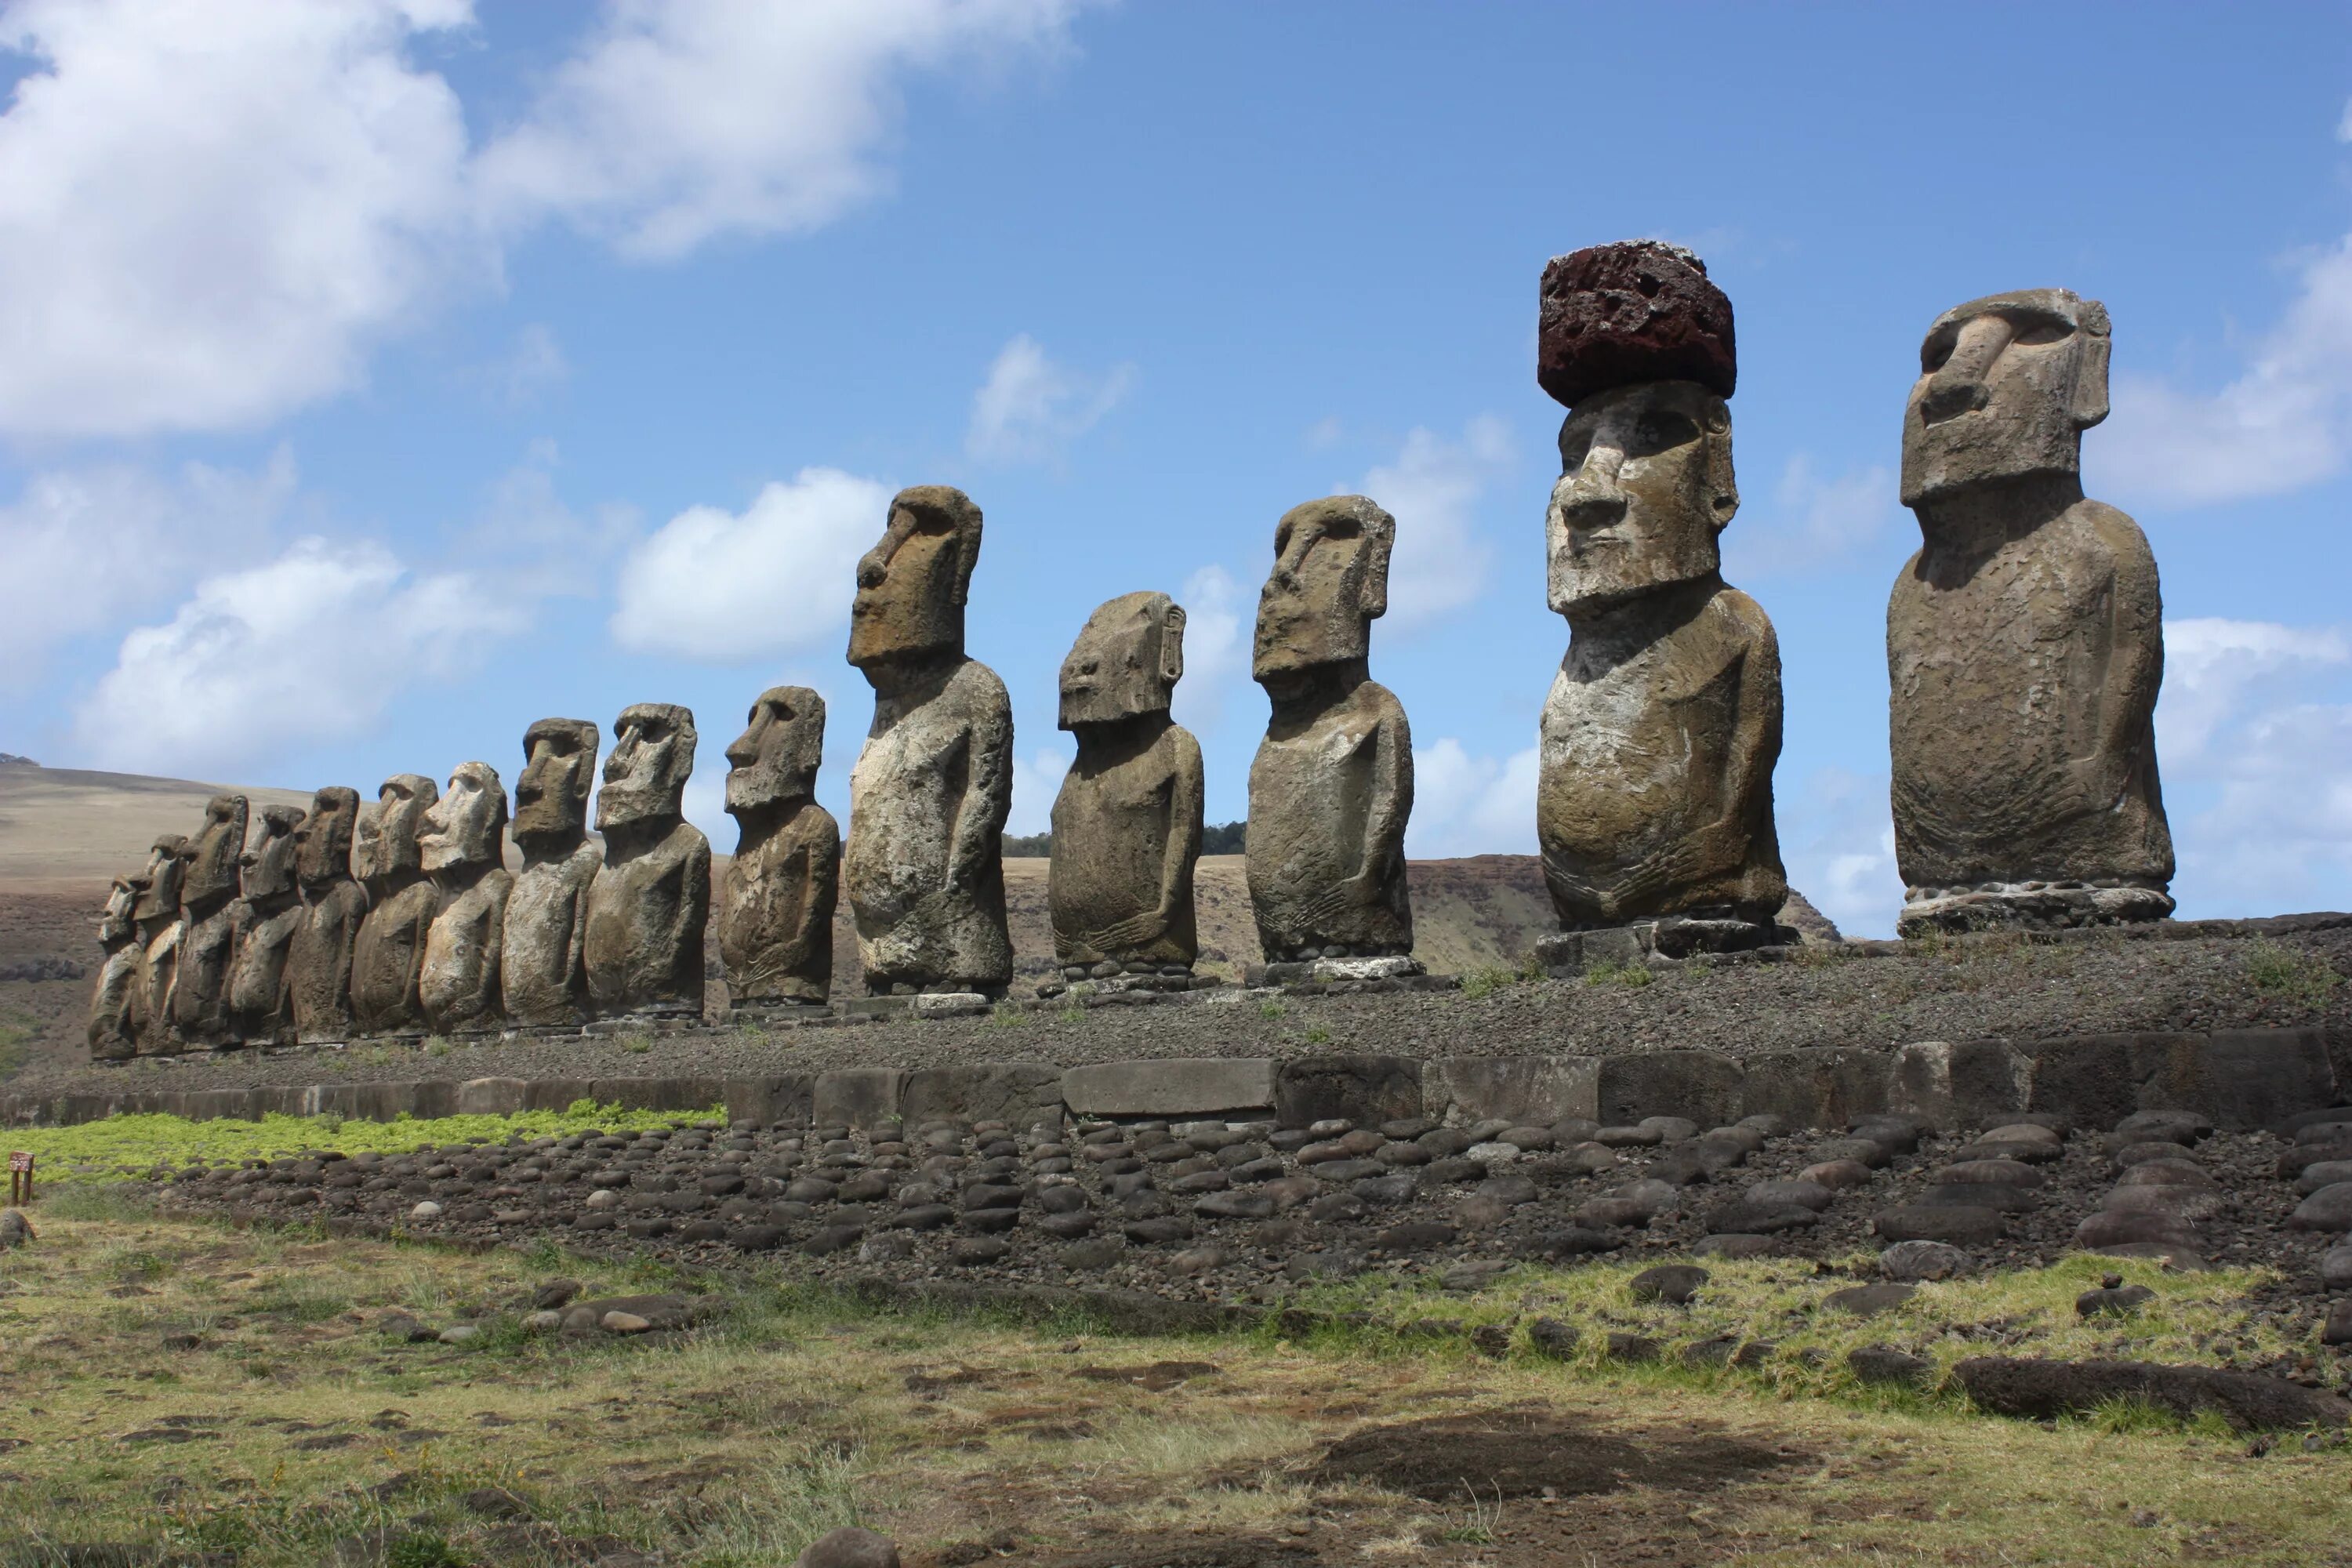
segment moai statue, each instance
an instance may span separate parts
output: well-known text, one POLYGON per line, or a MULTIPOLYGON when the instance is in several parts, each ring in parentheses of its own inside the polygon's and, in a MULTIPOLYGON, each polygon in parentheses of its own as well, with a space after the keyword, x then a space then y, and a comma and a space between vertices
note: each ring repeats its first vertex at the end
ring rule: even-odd
POLYGON ((439 799, 425 813, 419 840, 423 868, 435 886, 438 908, 426 932, 418 984, 420 1005, 427 1026, 439 1034, 487 1029, 499 1021, 502 927, 513 879, 502 864, 508 812, 503 784, 496 770, 483 762, 467 762, 456 768, 439 799))
POLYGON ((275 1044, 290 1037, 291 1022, 287 992, 290 953, 306 912, 298 889, 297 865, 304 812, 295 807, 274 805, 264 808, 259 834, 240 857, 241 895, 237 903, 235 954, 228 979, 229 1028, 234 1038, 247 1044, 275 1044))
POLYGON ((228 978, 235 953, 235 906, 239 891, 239 867, 248 824, 249 804, 246 796, 223 794, 207 802, 205 823, 194 841, 181 892, 185 922, 173 989, 173 1026, 184 1042, 212 1045, 226 1044, 232 1038, 228 1016, 228 978))
POLYGON ((1771 782, 1782 739, 1781 679, 1776 636, 1763 610, 1721 577, 1717 537, 1738 508, 1727 405, 1736 378, 1731 305, 1691 253, 1654 240, 1596 247, 1552 260, 1541 281, 1538 383, 1570 409, 1558 438, 1562 468, 1547 515, 1549 605, 1568 620, 1572 638, 1541 713, 1537 816, 1544 873, 1565 937, 1539 942, 1536 957, 1549 967, 1581 968, 1586 962, 1749 948, 1780 940, 1774 919, 1788 892, 1773 817, 1771 782))
POLYGON ((829 999, 841 844, 836 822, 813 797, 821 760, 827 709, 820 693, 803 687, 778 687, 763 692, 751 708, 745 731, 727 750, 726 808, 740 823, 740 842, 725 876, 717 915, 719 938, 732 1009, 755 1013, 824 1005, 829 999))
POLYGON ((595 820, 604 837, 604 861, 591 882, 584 923, 583 966, 591 1005, 600 1017, 700 1017, 704 1002, 705 947, 710 893, 710 851, 705 836, 683 818, 682 794, 692 771, 697 738, 692 712, 681 706, 646 702, 625 708, 615 723, 615 749, 605 763, 595 820))
POLYGON ((851 821, 843 869, 868 994, 968 993, 1001 997, 1011 983, 1012 952, 1006 920, 1001 835, 1011 804, 1013 726, 1009 699, 1000 678, 964 652, 964 606, 982 541, 982 511, 963 492, 940 485, 903 489, 893 500, 884 537, 859 562, 847 658, 876 692, 875 720, 851 777, 851 821))
POLYGON ((600 844, 587 834, 588 808, 602 733, 593 721, 544 718, 530 725, 522 741, 527 763, 518 780, 511 833, 525 859, 506 900, 500 955, 500 985, 504 1013, 510 1023, 532 1026, 559 1026, 579 1023, 588 1016, 583 955, 588 893, 603 857, 600 844))
POLYGON ((352 1034, 351 990, 354 946, 369 901, 364 886, 353 876, 355 831, 362 813, 357 792, 345 786, 330 786, 315 792, 311 808, 296 829, 296 871, 304 910, 287 958, 287 1002, 297 1039, 303 1045, 341 1043, 352 1034))
POLYGON ((425 875, 420 836, 426 812, 438 799, 437 785, 423 775, 401 774, 383 781, 374 810, 362 816, 356 837, 354 868, 366 887, 369 904, 353 945, 351 990, 353 1026, 362 1037, 422 1033, 425 1022, 419 989, 426 934, 441 901, 439 888, 425 875))
POLYGON ((1094 980, 1150 988, 1186 986, 1198 952, 1192 880, 1202 833, 1204 778, 1200 745, 1169 716, 1173 687, 1181 677, 1184 612, 1164 593, 1140 592, 1110 600, 1091 615, 1061 668, 1059 727, 1075 733, 1078 752, 1053 805, 1049 902, 1056 954, 1065 981, 1094 980))
POLYGON ((179 956, 185 932, 181 890, 193 847, 184 836, 167 835, 156 838, 132 910, 142 953, 134 1006, 139 1055, 174 1055, 183 1046, 173 1028, 173 996, 179 956))
POLYGON ((1924 544, 1899 574, 1887 609, 1893 812, 1898 868, 1906 886, 1901 933, 2158 920, 2170 914, 2174 856, 2160 794, 2152 721, 2163 668, 2158 571, 2146 536, 2128 515, 2084 496, 2079 474, 2081 434, 2107 415, 2110 323, 2104 306, 2061 289, 1990 295, 1946 311, 1930 328, 1906 413, 1900 497, 1918 518, 1924 544))
POLYGON ((94 992, 86 1034, 93 1061, 117 1061, 136 1055, 135 991, 140 980, 143 950, 136 941, 137 928, 132 916, 143 879, 136 877, 116 877, 112 881, 108 900, 99 923, 99 940, 104 955, 94 992))
POLYGON ((1395 520, 1366 497, 1322 498, 1290 510, 1276 525, 1274 568, 1262 591, 1255 637, 1254 677, 1269 694, 1272 719, 1250 772, 1247 878, 1265 958, 1281 978, 1290 964, 1323 961, 1314 973, 1324 977, 1365 978, 1416 973, 1403 843, 1412 800, 1412 763, 1407 718, 1394 695, 1368 677, 1370 622, 1384 614, 1395 520))

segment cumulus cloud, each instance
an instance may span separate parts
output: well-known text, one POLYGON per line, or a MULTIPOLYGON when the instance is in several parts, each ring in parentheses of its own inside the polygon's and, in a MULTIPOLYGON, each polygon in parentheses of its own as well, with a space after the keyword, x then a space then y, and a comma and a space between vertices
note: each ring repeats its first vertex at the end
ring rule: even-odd
POLYGON ((16 501, 0 509, 0 556, 9 566, 0 576, 0 669, 21 680, 37 672, 43 655, 67 638, 104 631, 179 590, 198 572, 225 563, 256 548, 295 494, 297 480, 292 456, 282 447, 260 470, 246 472, 192 463, 167 478, 131 464, 50 471, 34 475, 16 501))
POLYGON ((705 505, 683 510, 630 552, 618 577, 610 632, 623 648, 720 664, 737 664, 771 655, 807 652, 836 637, 846 625, 857 558, 878 538, 893 490, 881 482, 827 468, 808 468, 788 481, 772 481, 740 514, 705 505))
POLYGON ((543 323, 528 323, 518 331, 504 354, 478 369, 475 378, 495 403, 511 409, 526 408, 535 404, 567 379, 572 369, 551 328, 543 323))
POLYGON ((316 537, 302 539, 268 564, 205 578, 168 623, 134 629, 123 638, 115 667, 101 678, 75 717, 77 750, 99 766, 229 777, 300 743, 342 739, 369 730, 394 699, 417 679, 450 680, 477 671, 524 622, 528 612, 466 573, 415 574, 381 545, 332 543, 316 537))
POLYGON ((1774 489, 1769 509, 1748 504, 1723 536, 1727 570, 1736 578, 1817 570, 1867 549, 1887 534, 1889 522, 1902 516, 1894 472, 1883 465, 1850 469, 1830 478, 1818 473, 1811 454, 1801 451, 1790 455, 1774 489))
POLYGON ((965 447, 971 457, 998 463, 1051 461, 1100 420, 1122 399, 1134 382, 1133 366, 1122 364, 1098 375, 1084 374, 1051 360, 1034 340, 1023 333, 1008 342, 992 364, 986 379, 975 395, 965 447))
POLYGON ((1371 468, 1356 487, 1339 487, 1334 493, 1360 493, 1370 497, 1397 518, 1397 535, 1391 572, 1388 622, 1401 631, 1424 626, 1473 602, 1484 589, 1495 552, 1476 526, 1475 510, 1486 488, 1506 472, 1513 453, 1507 426, 1498 418, 1482 416, 1468 422, 1460 439, 1449 439, 1420 426, 1410 431, 1395 461, 1371 468))
POLYGON ((560 454, 555 441, 543 438, 531 443, 523 458, 491 483, 466 538, 468 557, 487 573, 496 575, 508 591, 528 598, 593 594, 600 585, 612 556, 627 544, 637 531, 635 510, 618 502, 601 505, 583 517, 562 500, 554 481, 560 454))
POLYGON ((1177 687, 1171 711, 1179 722, 1198 731, 1213 727, 1223 716, 1228 701, 1249 673, 1250 640, 1255 614, 1254 596, 1222 565, 1213 564, 1197 569, 1187 578, 1177 602, 1187 611, 1184 641, 1184 676, 1177 687))
POLYGON ((1414 752, 1414 804, 1407 832, 1407 854, 1417 858, 1451 858, 1483 854, 1533 854, 1536 850, 1536 801, 1539 757, 1535 746, 1502 758, 1469 752, 1457 739, 1446 737, 1414 752))
POLYGON ((613 0, 515 121, 476 151, 451 83, 412 58, 473 26, 470 0, 22 0, 0 14, 0 47, 31 61, 0 121, 0 432, 59 437, 250 427, 357 384, 372 349, 456 289, 493 286, 507 247, 548 221, 570 224, 637 259, 670 260, 715 237, 803 232, 882 190, 909 75, 1053 51, 1064 42, 1076 0, 707 0, 688 5, 613 0))
POLYGON ((1032 836, 1050 830, 1052 807, 1072 759, 1065 752, 1040 748, 1026 760, 1014 757, 1013 797, 1005 831, 1015 836, 1032 836))
POLYGON ((1790 888, 1803 894, 1850 938, 1893 937, 1904 889, 1896 867, 1887 773, 1824 767, 1811 772, 1793 792, 1783 786, 1776 805, 1777 824, 1790 888))

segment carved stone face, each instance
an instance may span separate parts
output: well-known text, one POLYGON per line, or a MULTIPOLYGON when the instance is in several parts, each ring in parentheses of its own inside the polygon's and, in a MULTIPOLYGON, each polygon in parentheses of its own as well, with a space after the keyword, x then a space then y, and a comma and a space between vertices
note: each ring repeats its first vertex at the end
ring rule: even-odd
POLYGON ((898 660, 961 652, 964 645, 964 605, 982 536, 981 510, 961 492, 944 486, 908 488, 895 499, 883 539, 858 562, 847 661, 860 669, 898 660))
POLYGON ((355 869, 364 853, 367 879, 378 881, 423 868, 419 837, 426 812, 438 800, 438 786, 423 775, 401 774, 388 779, 382 784, 374 811, 360 826, 359 836, 363 850, 355 854, 355 869))
POLYGON ((237 870, 247 827, 248 804, 245 796, 225 795, 213 797, 207 804, 205 826, 195 838, 182 889, 183 901, 197 906, 235 895, 237 890, 237 870))
POLYGON ((118 877, 112 879, 108 900, 99 923, 99 937, 102 945, 111 948, 129 941, 136 933, 133 914, 143 879, 118 877))
POLYGON ((1693 382, 1636 384, 1594 394, 1570 414, 1559 435, 1563 471, 1553 490, 1547 521, 1548 599, 1554 612, 1569 616, 1710 574, 1719 570, 1718 533, 1737 510, 1728 412, 1722 399, 1693 382))
POLYGON ((1922 369, 1906 407, 1900 500, 1915 506, 1990 482, 2030 476, 2079 472, 2081 432, 2103 421, 2108 410, 2109 321, 2104 306, 2063 289, 2036 289, 1990 296, 1956 307, 1937 319, 1922 342, 1922 369))
POLYGON ((573 842, 584 834, 601 731, 593 721, 544 718, 529 726, 523 742, 526 763, 516 786, 512 831, 519 843, 548 838, 573 842))
POLYGON ((596 816, 598 828, 626 827, 635 824, 678 820, 682 816, 682 795, 693 767, 697 736, 691 710, 673 704, 635 704, 623 710, 615 724, 615 748, 604 765, 596 816))
POLYGON ((826 709, 821 694, 803 687, 778 687, 762 693, 751 709, 745 731, 726 750, 730 767, 726 783, 726 808, 735 815, 811 796, 821 763, 826 709))
POLYGON ((1108 601, 1089 617, 1061 668, 1059 728, 1069 730, 1166 710, 1171 706, 1173 687, 1182 674, 1182 637, 1186 614, 1164 593, 1139 592, 1108 601))
POLYGON ((359 858, 353 844, 360 805, 356 792, 344 786, 330 786, 315 793, 310 811, 295 828, 297 873, 301 886, 311 889, 322 888, 355 873, 359 858))
POLYGON ((508 808, 502 783, 496 770, 483 762, 461 763, 449 778, 447 789, 423 815, 419 840, 422 867, 428 873, 459 866, 497 864, 502 858, 508 808))
POLYGON ((242 894, 247 899, 256 900, 278 897, 294 890, 296 863, 300 839, 298 830, 305 814, 298 808, 274 805, 264 809, 260 833, 253 839, 239 858, 242 894))
POLYGON ((149 862, 139 882, 133 914, 139 921, 165 920, 176 914, 181 907, 183 880, 191 851, 190 841, 177 834, 160 837, 152 843, 149 862))
POLYGON ((1276 527, 1275 567, 1262 591, 1254 648, 1254 676, 1257 679, 1367 657, 1370 621, 1385 613, 1388 566, 1394 536, 1394 519, 1365 497, 1333 497, 1308 502, 1286 513, 1276 527))

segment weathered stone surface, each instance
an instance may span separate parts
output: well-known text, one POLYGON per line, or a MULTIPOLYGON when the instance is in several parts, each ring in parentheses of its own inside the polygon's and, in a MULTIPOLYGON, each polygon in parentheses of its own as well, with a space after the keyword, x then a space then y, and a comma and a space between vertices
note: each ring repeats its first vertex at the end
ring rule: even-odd
POLYGON ((1181 677, 1185 612, 1163 593, 1134 593, 1110 600, 1090 616, 1061 668, 1059 726, 1076 735, 1078 753, 1063 780, 1053 808, 1049 902, 1057 961, 1066 965, 1113 963, 1190 969, 1198 952, 1192 880, 1202 831, 1204 773, 1198 741, 1168 717, 1174 685, 1181 677))
POLYGON ((299 808, 276 805, 264 809, 258 832, 240 857, 240 896, 235 907, 234 952, 227 980, 228 1034, 232 1038, 251 1044, 272 1044, 291 1038, 292 1022, 288 991, 289 961, 295 938, 304 921, 296 865, 299 845, 298 831, 306 815, 299 808))
POLYGON ((1723 291, 1707 279, 1704 263, 1685 248, 1646 238, 1598 246, 1553 258, 1544 269, 1539 289, 1538 382, 1552 397, 1571 408, 1596 392, 1628 384, 1670 381, 1694 382, 1719 397, 1728 398, 1736 388, 1736 349, 1732 306, 1723 291))
POLYGON ((597 825, 604 838, 604 859, 590 883, 582 959, 592 1011, 604 1017, 701 1015, 704 996, 704 951, 710 897, 710 850, 705 836, 683 818, 682 795, 693 767, 697 736, 691 710, 671 704, 647 703, 626 707, 615 721, 615 748, 605 763, 597 804, 597 825))
POLYGON ((222 794, 208 801, 205 823, 192 844, 181 894, 185 928, 177 955, 173 993, 173 1028, 181 1042, 218 1045, 229 1039, 228 979, 236 951, 235 902, 238 894, 238 869, 247 831, 249 805, 246 796, 222 794))
POLYGON ((146 869, 134 882, 133 915, 141 953, 139 973, 133 990, 132 1019, 140 1055, 163 1055, 176 1052, 180 1043, 173 1026, 173 995, 181 942, 186 931, 180 893, 192 848, 190 841, 179 835, 165 835, 152 842, 146 869))
POLYGON ((964 608, 982 540, 982 510, 962 492, 940 485, 904 489, 894 499, 884 537, 860 562, 847 658, 877 692, 874 721, 851 778, 851 821, 841 880, 853 910, 868 994, 929 990, 1003 995, 1012 974, 1000 840, 1011 801, 1013 725, 1009 699, 998 676, 964 652, 964 608))
POLYGON ((104 955, 94 988, 85 1035, 93 1060, 124 1060, 137 1054, 136 991, 140 984, 144 953, 133 916, 139 892, 135 878, 117 877, 111 882, 109 898, 99 923, 99 940, 104 955))
POLYGON ((498 1021, 501 1011, 501 961, 505 911, 514 880, 503 864, 508 810, 502 782, 495 769, 481 762, 467 762, 452 772, 446 792, 425 812, 419 841, 424 868, 436 887, 439 907, 427 931, 419 978, 419 1000, 426 1023, 438 1033, 487 1027, 498 1021))
POLYGON ((1684 1115, 1706 1126, 1727 1125, 1744 1114, 1745 1085, 1741 1063, 1728 1057, 1705 1050, 1668 1050, 1609 1056, 1601 1059, 1596 1119, 1610 1125, 1632 1125, 1643 1117, 1664 1114, 1684 1115))
POLYGON ((1295 1058, 1283 1062, 1276 1074, 1275 1104, 1276 1120, 1285 1127, 1307 1127, 1326 1120, 1341 1120, 1368 1126, 1423 1114, 1422 1064, 1417 1058, 1373 1055, 1333 1055, 1295 1058))
POLYGON ((500 990, 504 1014, 516 1024, 548 1027, 579 1022, 587 1016, 584 951, 588 896, 604 852, 587 832, 587 812, 601 738, 599 727, 588 721, 549 718, 532 722, 522 740, 526 764, 517 782, 512 836, 525 861, 508 891, 500 946, 500 990))
POLYGON ((835 820, 813 797, 821 763, 826 710, 822 695, 805 687, 777 687, 763 692, 751 708, 745 731, 728 749, 727 807, 741 832, 719 890, 716 917, 719 944, 731 1005, 823 1005, 830 995, 841 843, 835 820))
POLYGON ((420 837, 425 813, 438 800, 438 786, 423 775, 403 774, 383 781, 375 807, 361 812, 354 834, 353 869, 366 889, 369 903, 353 946, 351 988, 353 1028, 362 1036, 421 1031, 425 1022, 419 988, 426 938, 440 900, 439 889, 425 875, 420 837))
POLYGON ((1435 1116, 1453 1107, 1467 1121, 1502 1120, 1514 1122, 1549 1125, 1573 1118, 1598 1119, 1600 1061, 1587 1057, 1440 1058, 1426 1064, 1422 1077, 1425 1110, 1435 1116))
POLYGON ((2257 1373, 2221 1369, 2116 1361, 2058 1362, 1981 1357, 1963 1360, 1953 1370, 1953 1377, 1979 1407, 1996 1414, 2039 1419, 2087 1412, 2118 1399, 2136 1398, 2159 1405, 2185 1419, 2210 1409, 2242 1430, 2290 1429, 2309 1425, 2341 1428, 2352 1409, 2342 1397, 2257 1373))
POLYGON ((1839 1047, 1811 1047, 1745 1058, 1742 1061, 1745 1107, 1749 1114, 1774 1114, 1795 1125, 1838 1128, 1890 1108, 1890 1064, 1885 1052, 1839 1047))
POLYGON ((1074 1067, 1064 1071, 1061 1089, 1069 1110, 1078 1115, 1171 1118, 1271 1110, 1276 1101, 1276 1063, 1272 1058, 1205 1058, 1153 1059, 1074 1067))
POLYGON ((1925 543, 1898 577, 1888 608, 1892 789, 1898 865, 1906 886, 1903 931, 2087 924, 2168 915, 2173 852, 2160 797, 2152 721, 2162 668, 2161 607, 2156 563, 2143 532, 2124 512, 2084 498, 2080 482, 2080 434, 2107 415, 2110 337, 2105 308, 2060 289, 1990 296, 1949 310, 1930 327, 1906 416, 1901 499, 1918 515, 1925 543))
POLYGON ((354 836, 361 805, 355 790, 331 785, 315 792, 310 810, 296 830, 296 868, 305 913, 289 951, 287 981, 289 1007, 299 1040, 305 1045, 342 1041, 352 1033, 350 989, 354 945, 367 906, 367 892, 352 874, 354 836))
POLYGON ((1366 497, 1346 496, 1312 500, 1286 513, 1276 527, 1275 566, 1262 591, 1254 643, 1254 678, 1268 691, 1273 715, 1250 772, 1248 884, 1267 962, 1409 953, 1413 941, 1402 844, 1412 801, 1412 761, 1407 717, 1395 697, 1368 676, 1370 621, 1384 614, 1395 520, 1366 497))
POLYGON ((1046 1062, 992 1062, 910 1071, 906 1077, 898 1110, 909 1125, 933 1119, 959 1119, 968 1121, 996 1121, 1021 1131, 1043 1123, 1059 1126, 1063 1117, 1062 1069, 1046 1062))
POLYGON ((813 1089, 812 1120, 817 1126, 838 1125, 863 1128, 898 1119, 908 1073, 898 1068, 842 1068, 817 1074, 813 1089))
MULTIPOLYGON (((1759 605, 1722 581, 1717 538, 1738 509, 1729 415, 1721 394, 1668 367, 1653 375, 1615 374, 1588 387, 1559 430, 1562 471, 1548 509, 1549 604, 1570 622, 1572 638, 1542 713, 1537 825, 1546 876, 1563 930, 1606 929, 1666 914, 1736 921, 1769 931, 1788 893, 1771 809, 1771 777, 1781 742, 1780 673, 1776 635, 1759 605)), ((1594 310, 1604 319, 1616 310, 1613 271, 1595 273, 1594 310)), ((1652 268, 1657 247, 1600 247, 1652 268)), ((1721 344, 1728 389, 1729 337, 1727 303, 1721 344)), ((1556 284, 1571 285, 1547 272, 1547 312, 1556 284)), ((1712 294, 1702 270, 1682 270, 1712 294)))
POLYGON ((901 1559, 893 1541, 885 1536, 858 1527, 844 1527, 823 1536, 807 1547, 796 1561, 795 1568, 899 1568, 901 1559))

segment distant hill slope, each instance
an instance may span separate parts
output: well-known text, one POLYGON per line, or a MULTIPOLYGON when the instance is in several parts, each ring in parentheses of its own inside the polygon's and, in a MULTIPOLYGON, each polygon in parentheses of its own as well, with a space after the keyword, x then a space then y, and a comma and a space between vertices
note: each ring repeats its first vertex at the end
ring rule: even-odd
POLYGON ((112 877, 140 868, 154 837, 167 833, 194 834, 202 824, 206 801, 220 793, 246 794, 257 812, 264 805, 284 804, 307 808, 311 796, 306 792, 217 785, 190 781, 90 771, 51 769, 13 761, 0 765, 0 885, 95 881, 102 902, 104 886, 112 877))

